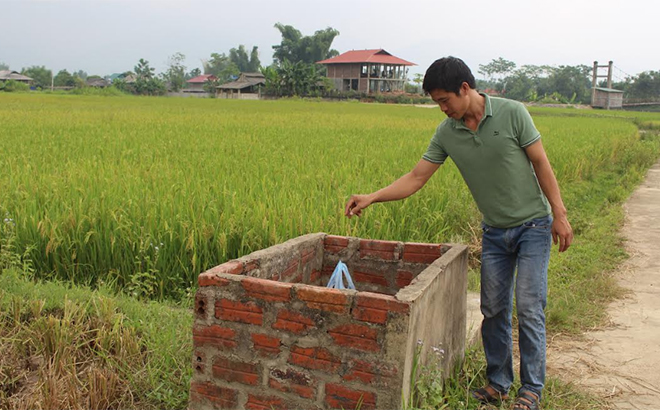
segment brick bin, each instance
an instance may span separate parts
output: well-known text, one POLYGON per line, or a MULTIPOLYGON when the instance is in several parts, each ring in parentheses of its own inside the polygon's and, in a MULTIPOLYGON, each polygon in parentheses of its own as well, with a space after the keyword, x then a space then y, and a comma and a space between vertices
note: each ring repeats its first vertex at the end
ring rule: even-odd
POLYGON ((317 233, 302 236, 215 267, 201 274, 195 300, 193 371, 189 409, 194 410, 217 409, 355 409, 361 401, 361 409, 396 409, 402 406, 402 397, 408 397, 413 356, 421 339, 421 360, 431 356, 431 347, 441 347, 445 353, 440 363, 446 371, 464 354, 465 338, 467 276, 467 249, 465 245, 408 243, 370 240, 317 233), (347 264, 357 290, 337 290, 324 287, 339 259, 347 264))

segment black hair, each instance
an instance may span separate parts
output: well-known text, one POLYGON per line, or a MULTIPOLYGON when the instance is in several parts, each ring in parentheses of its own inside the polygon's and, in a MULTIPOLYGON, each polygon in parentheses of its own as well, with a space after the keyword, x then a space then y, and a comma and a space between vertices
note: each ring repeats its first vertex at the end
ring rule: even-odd
POLYGON ((428 93, 435 89, 441 89, 459 95, 462 83, 465 82, 469 85, 471 89, 476 89, 476 81, 468 66, 459 58, 449 56, 438 59, 430 65, 425 74, 423 82, 423 90, 428 93))

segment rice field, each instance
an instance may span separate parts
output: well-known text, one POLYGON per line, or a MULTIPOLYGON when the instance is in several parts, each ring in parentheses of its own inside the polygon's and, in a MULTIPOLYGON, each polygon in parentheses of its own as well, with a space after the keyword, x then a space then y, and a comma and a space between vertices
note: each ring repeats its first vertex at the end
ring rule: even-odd
MULTIPOLYGON (((321 232, 372 238, 422 242, 473 241, 480 216, 454 164, 444 165, 420 193, 404 201, 377 205, 367 210, 362 218, 343 218, 343 206, 351 193, 367 193, 384 186, 408 171, 419 161, 438 123, 445 117, 438 109, 371 104, 298 101, 250 101, 14 94, 0 94, 0 200, 1 240, 33 262, 37 276, 93 285, 109 284, 140 298, 179 299, 190 294, 201 271, 225 261, 308 232, 321 232)), ((658 149, 640 140, 635 123, 624 115, 610 116, 564 114, 550 109, 531 110, 569 206, 581 191, 571 190, 599 175, 626 166, 642 168, 655 161, 658 149)))

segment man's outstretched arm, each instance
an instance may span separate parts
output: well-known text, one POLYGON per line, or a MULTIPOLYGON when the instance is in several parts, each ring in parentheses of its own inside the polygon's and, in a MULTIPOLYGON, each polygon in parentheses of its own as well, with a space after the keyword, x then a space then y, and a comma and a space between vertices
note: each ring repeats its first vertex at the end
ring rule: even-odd
POLYGON ((552 209, 554 220, 552 226, 552 231, 553 241, 556 245, 559 241, 559 252, 565 252, 569 247, 573 239, 573 233, 572 228, 567 218, 567 211, 563 203, 557 181, 540 139, 525 148, 525 151, 532 164, 541 188, 548 200, 552 209))
POLYGON ((423 187, 430 178, 435 172, 439 168, 440 164, 435 164, 423 159, 417 163, 412 171, 398 179, 388 186, 370 194, 358 195, 352 195, 345 207, 345 215, 349 218, 354 215, 360 216, 363 209, 374 203, 398 200, 405 198, 413 194, 423 187))

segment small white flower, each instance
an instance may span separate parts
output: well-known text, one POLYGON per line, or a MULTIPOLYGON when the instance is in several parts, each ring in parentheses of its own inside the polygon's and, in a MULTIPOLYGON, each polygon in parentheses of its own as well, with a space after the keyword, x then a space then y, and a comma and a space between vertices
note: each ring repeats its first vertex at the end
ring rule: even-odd
POLYGON ((423 342, 422 339, 418 339, 417 344, 419 346, 423 346, 423 342))
POLYGON ((159 247, 157 246, 155 246, 155 250, 158 251, 159 249, 159 247))

